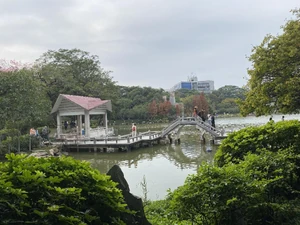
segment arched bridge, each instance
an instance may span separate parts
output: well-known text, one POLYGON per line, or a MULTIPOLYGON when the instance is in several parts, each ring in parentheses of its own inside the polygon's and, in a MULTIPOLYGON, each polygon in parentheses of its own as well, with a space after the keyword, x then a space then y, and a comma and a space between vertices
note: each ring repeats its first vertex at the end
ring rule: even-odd
POLYGON ((161 136, 163 137, 171 133, 176 129, 180 129, 182 127, 186 125, 194 125, 198 128, 200 128, 204 130, 206 132, 210 134, 211 134, 214 139, 222 139, 226 137, 225 135, 224 137, 225 131, 223 130, 217 129, 209 124, 209 123, 204 122, 200 117, 179 117, 179 118, 172 122, 168 127, 164 128, 161 132, 161 136))
POLYGON ((213 127, 208 123, 204 122, 200 117, 180 117, 172 122, 165 128, 161 131, 149 131, 141 133, 133 137, 131 133, 126 135, 120 136, 107 137, 91 138, 82 138, 76 137, 63 139, 62 142, 63 146, 68 150, 73 149, 77 149, 78 152, 80 148, 89 149, 89 151, 94 148, 94 152, 101 151, 105 151, 109 148, 120 149, 125 149, 128 151, 134 148, 158 144, 161 139, 164 138, 176 130, 176 134, 184 125, 194 125, 200 130, 204 131, 200 138, 203 138, 204 133, 208 133, 212 136, 213 140, 219 140, 225 138, 224 130, 220 130, 213 127))

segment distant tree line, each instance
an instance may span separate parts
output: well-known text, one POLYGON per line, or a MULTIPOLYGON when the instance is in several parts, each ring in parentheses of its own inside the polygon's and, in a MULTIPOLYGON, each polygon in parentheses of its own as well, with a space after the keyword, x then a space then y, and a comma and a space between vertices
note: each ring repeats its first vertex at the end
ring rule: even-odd
POLYGON ((244 100, 244 89, 233 86, 226 86, 219 89, 210 94, 205 94, 193 91, 184 90, 180 90, 175 93, 177 105, 172 105, 170 101, 170 93, 162 89, 156 89, 149 87, 141 87, 133 86, 129 87, 117 85, 111 75, 111 71, 107 71, 102 68, 98 57, 87 52, 77 49, 60 49, 56 51, 50 50, 43 54, 33 64, 23 64, 19 62, 0 60, 0 130, 6 129, 5 133, 18 134, 17 136, 28 133, 30 127, 40 127, 46 125, 55 126, 55 117, 50 115, 51 109, 60 93, 66 94, 96 97, 103 99, 110 99, 113 104, 113 111, 109 116, 109 121, 152 121, 157 122, 173 120, 184 111, 185 115, 191 115, 194 106, 205 110, 206 113, 240 113, 236 103, 236 99, 244 100))

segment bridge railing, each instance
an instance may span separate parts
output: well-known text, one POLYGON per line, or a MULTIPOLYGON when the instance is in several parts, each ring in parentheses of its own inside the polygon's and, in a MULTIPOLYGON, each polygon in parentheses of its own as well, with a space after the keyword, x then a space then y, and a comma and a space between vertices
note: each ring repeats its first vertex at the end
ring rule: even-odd
POLYGON ((220 137, 224 135, 224 131, 222 130, 220 130, 212 126, 208 123, 204 121, 203 121, 201 117, 197 116, 198 117, 181 117, 171 122, 169 126, 162 130, 161 135, 161 136, 165 136, 177 127, 181 125, 195 125, 203 129, 207 132, 216 137, 220 137))
POLYGON ((214 127, 210 124, 204 121, 201 118, 196 120, 197 121, 197 125, 208 132, 215 136, 216 137, 225 135, 224 134, 224 130, 221 130, 214 127))
POLYGON ((161 131, 161 135, 162 137, 164 136, 174 129, 179 125, 180 125, 180 123, 182 119, 182 117, 180 117, 178 118, 172 122, 171 121, 170 125, 165 128, 161 131))

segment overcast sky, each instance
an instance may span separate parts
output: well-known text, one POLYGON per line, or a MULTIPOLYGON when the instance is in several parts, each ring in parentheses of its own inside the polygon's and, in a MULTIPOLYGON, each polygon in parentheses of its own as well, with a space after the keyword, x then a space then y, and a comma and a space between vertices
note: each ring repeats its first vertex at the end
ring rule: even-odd
POLYGON ((252 46, 260 44, 266 34, 270 33, 275 35, 281 32, 280 27, 288 19, 292 17, 290 10, 300 6, 300 0, 169 0, 41 0, 0 0, 0 58, 8 60, 12 59, 24 62, 32 62, 48 50, 68 49, 77 48, 87 51, 94 55, 98 55, 104 69, 113 71, 113 80, 117 81, 119 85, 134 86, 147 86, 168 89, 181 81, 185 81, 192 73, 197 76, 199 80, 214 80, 216 89, 225 85, 236 85, 241 87, 246 84, 247 74, 247 68, 251 66, 245 57, 251 54, 252 46))

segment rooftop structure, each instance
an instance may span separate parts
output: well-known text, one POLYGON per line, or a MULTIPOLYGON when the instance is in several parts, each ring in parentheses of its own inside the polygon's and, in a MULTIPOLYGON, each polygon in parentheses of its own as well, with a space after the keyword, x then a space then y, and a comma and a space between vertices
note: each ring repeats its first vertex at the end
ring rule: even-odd
POLYGON ((182 81, 173 86, 170 90, 172 92, 173 92, 180 89, 196 90, 200 92, 209 93, 210 93, 214 90, 214 81, 210 80, 198 81, 198 78, 194 76, 188 78, 188 81, 182 81))
POLYGON ((57 136, 59 139, 63 135, 62 122, 63 117, 73 116, 77 116, 77 129, 76 133, 80 136, 82 135, 82 127, 85 131, 85 137, 90 137, 91 130, 90 125, 90 115, 103 115, 103 119, 104 123, 103 123, 106 133, 108 128, 107 121, 107 111, 112 111, 111 100, 102 100, 99 98, 88 97, 71 95, 60 94, 57 99, 52 109, 51 113, 57 113, 57 136), (84 128, 83 125, 83 116, 84 118, 84 128))

